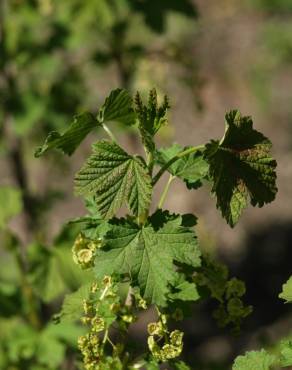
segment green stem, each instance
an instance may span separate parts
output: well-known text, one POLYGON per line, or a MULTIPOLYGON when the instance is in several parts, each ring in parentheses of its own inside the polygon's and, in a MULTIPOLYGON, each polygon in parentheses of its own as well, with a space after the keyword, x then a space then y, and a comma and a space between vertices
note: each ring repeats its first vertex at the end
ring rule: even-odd
POLYGON ((101 292, 100 300, 103 300, 105 298, 107 291, 108 293, 109 287, 110 286, 106 286, 102 293, 101 292))
POLYGON ((153 154, 152 152, 148 152, 146 148, 145 150, 147 159, 147 164, 150 176, 152 176, 154 162, 153 161, 153 154))
POLYGON ((109 336, 109 331, 110 330, 106 329, 104 335, 102 343, 104 345, 107 343, 105 342, 109 342, 113 348, 114 349, 116 348, 114 343, 111 340, 109 336))
POLYGON ((108 135, 112 141, 117 142, 117 141, 114 135, 107 125, 104 123, 103 122, 102 126, 105 131, 108 135))
POLYGON ((164 189, 158 205, 158 208, 161 209, 165 200, 171 184, 172 182, 175 178, 175 176, 171 175, 170 175, 167 183, 164 189))
MULTIPOLYGON (((148 150, 146 146, 144 146, 144 150, 146 155, 146 162, 150 176, 152 177, 153 168, 154 164, 153 158, 153 154, 152 152, 148 150)), ((150 208, 150 206, 143 214, 138 217, 137 218, 137 222, 139 225, 143 225, 147 219, 149 214, 150 208)))
POLYGON ((160 178, 169 167, 175 162, 179 159, 189 154, 193 153, 197 151, 202 150, 205 148, 205 145, 199 145, 201 146, 192 147, 185 150, 175 156, 168 161, 159 171, 155 176, 153 179, 152 184, 153 186, 158 182, 160 178))

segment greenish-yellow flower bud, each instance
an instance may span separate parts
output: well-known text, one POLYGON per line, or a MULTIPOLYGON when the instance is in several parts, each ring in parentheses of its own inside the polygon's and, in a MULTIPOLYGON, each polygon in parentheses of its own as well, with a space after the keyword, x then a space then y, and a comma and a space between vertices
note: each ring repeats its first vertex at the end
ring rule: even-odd
POLYGON ((124 315, 121 317, 124 322, 129 323, 133 323, 135 321, 135 317, 132 315, 124 315))
POLYGON ((151 322, 153 323, 149 323, 147 327, 148 331, 148 332, 151 336, 156 335, 163 335, 163 330, 162 323, 160 322, 151 322))
POLYGON ((183 337, 184 333, 178 330, 175 330, 171 332, 170 337, 170 342, 175 346, 181 347, 180 346, 182 345, 183 341, 183 337))
POLYGON ((101 318, 97 316, 96 315, 93 319, 92 317, 91 323, 92 327, 92 331, 96 332, 100 332, 104 330, 105 326, 105 322, 104 322, 103 318, 101 318))

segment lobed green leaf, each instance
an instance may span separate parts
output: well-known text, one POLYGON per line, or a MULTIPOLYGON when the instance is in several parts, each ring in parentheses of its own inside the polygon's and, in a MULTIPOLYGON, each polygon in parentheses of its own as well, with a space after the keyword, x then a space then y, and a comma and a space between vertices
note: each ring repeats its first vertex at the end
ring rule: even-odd
POLYGON ((53 148, 60 149, 63 153, 68 155, 72 155, 75 150, 89 133, 96 127, 100 126, 100 124, 94 117, 91 113, 86 112, 82 114, 75 116, 73 121, 67 130, 62 134, 60 134, 56 131, 52 131, 47 137, 43 145, 36 149, 35 153, 35 157, 39 157, 49 150, 53 148))
POLYGON ((152 222, 150 217, 148 224, 143 226, 139 226, 129 221, 123 220, 113 220, 111 229, 107 234, 105 238, 105 246, 97 252, 97 257, 95 263, 96 273, 97 277, 114 274, 124 274, 129 275, 132 281, 133 285, 138 285, 143 296, 147 301, 161 306, 165 304, 169 290, 169 285, 175 285, 176 281, 176 275, 174 261, 190 265, 195 267, 200 265, 200 253, 194 232, 189 228, 182 225, 182 218, 177 216, 172 219, 167 219, 161 224, 157 225, 152 222))
POLYGON ((254 351, 248 352, 243 356, 241 356, 237 357, 233 365, 232 370, 271 370, 276 363, 276 357, 263 350, 260 351, 254 351))
POLYGON ((43 145, 37 148, 35 152, 35 157, 40 157, 49 150, 54 148, 59 149, 65 154, 72 155, 80 144, 93 129, 99 127, 104 123, 111 121, 116 121, 128 125, 134 124, 136 119, 136 115, 132 107, 132 98, 126 90, 120 89, 114 89, 106 99, 98 114, 98 118, 95 118, 91 113, 87 112, 75 116, 73 121, 66 131, 62 135, 56 131, 50 132, 43 145))
POLYGON ((87 195, 95 195, 97 209, 104 218, 109 219, 114 216, 124 203, 127 203, 131 211, 137 216, 141 216, 148 210, 151 200, 151 195, 152 191, 151 180, 147 167, 144 161, 141 157, 129 155, 120 147, 115 143, 106 141, 102 141, 93 145, 93 153, 75 177, 75 185, 77 193, 87 195))
POLYGON ((253 123, 250 117, 242 117, 239 111, 232 111, 226 115, 226 128, 224 137, 220 142, 216 141, 212 141, 206 145, 205 158, 210 167, 210 176, 213 182, 212 191, 217 197, 217 205, 228 224, 232 227, 236 224, 243 210, 248 204, 249 199, 252 206, 261 206, 274 200, 277 192, 276 183, 276 161, 270 156, 271 143, 264 135, 253 129, 253 123))
POLYGON ((112 121, 116 121, 124 124, 128 126, 135 124, 136 120, 136 115, 132 107, 132 98, 126 90, 122 89, 114 89, 106 99, 98 114, 98 120, 102 123, 112 121))

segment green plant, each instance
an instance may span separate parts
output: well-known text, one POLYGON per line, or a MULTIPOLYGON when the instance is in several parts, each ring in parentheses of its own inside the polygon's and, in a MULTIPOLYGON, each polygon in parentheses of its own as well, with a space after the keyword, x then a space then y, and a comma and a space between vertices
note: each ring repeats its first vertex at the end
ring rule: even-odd
POLYGON ((183 332, 173 328, 173 323, 187 316, 192 304, 210 296, 219 301, 214 316, 222 326, 231 325, 236 332, 239 328, 242 320, 252 309, 240 300, 245 292, 245 284, 234 278, 229 280, 227 268, 212 260, 201 252, 195 231, 196 217, 191 214, 178 215, 162 209, 172 181, 177 178, 184 181, 190 191, 208 183, 216 200, 216 205, 229 225, 234 227, 247 204, 260 207, 274 200, 276 193, 276 161, 270 156, 271 143, 264 135, 254 129, 251 118, 243 116, 236 110, 229 112, 225 118, 225 134, 221 140, 213 140, 205 145, 182 147, 176 144, 168 148, 156 148, 155 137, 160 128, 168 123, 167 112, 170 106, 166 96, 159 105, 155 89, 151 90, 146 105, 138 92, 133 100, 126 90, 115 89, 106 99, 97 116, 87 113, 80 114, 62 135, 57 132, 50 133, 43 145, 36 150, 37 158, 53 147, 71 155, 89 132, 96 128, 103 128, 110 140, 101 140, 93 144, 92 153, 75 177, 76 193, 84 196, 88 215, 70 221, 79 231, 72 249, 74 262, 82 269, 93 271, 94 280, 82 286, 75 292, 65 297, 62 310, 54 319, 60 322, 81 320, 87 328, 87 333, 79 337, 78 344, 81 351, 85 369, 159 369, 160 363, 167 363, 170 369, 189 369, 188 365, 178 359, 183 349, 183 332), (112 121, 118 121, 130 126, 136 125, 145 151, 145 157, 129 154, 119 145, 115 136, 107 125, 112 121), (156 321, 148 323, 148 350, 132 345, 128 331, 140 312, 152 306, 156 312, 156 321), (170 176, 157 207, 151 204, 153 191, 158 182, 166 172, 170 176), (128 207, 129 213, 119 218, 124 206, 128 207))
MULTIPOLYGON (((289 368, 289 370, 292 365, 292 340, 291 336, 281 340, 277 343, 272 346, 269 350, 263 349, 256 351, 251 351, 242 356, 237 357, 232 368, 234 370, 251 370, 255 369, 266 370, 289 368)), ((292 303, 292 275, 288 281, 284 284, 282 288, 282 292, 279 294, 279 298, 283 299, 287 303, 292 303)))
MULTIPOLYGON (((138 0, 115 1, 101 0, 96 2, 75 0, 64 2, 53 0, 24 1, 20 0, 0 0, 0 157, 4 157, 11 169, 13 181, 20 188, 23 201, 23 210, 26 220, 26 232, 33 238, 36 231, 44 224, 44 213, 60 196, 61 188, 58 193, 50 188, 42 195, 34 190, 34 184, 30 169, 31 152, 26 149, 52 130, 62 130, 70 119, 72 112, 94 109, 97 95, 96 87, 105 74, 109 85, 114 69, 115 77, 123 87, 131 89, 138 77, 141 62, 147 62, 156 53, 160 60, 174 60, 193 76, 197 76, 195 64, 185 54, 186 35, 181 34, 181 25, 170 38, 167 23, 169 10, 184 18, 195 19, 197 12, 190 0, 181 0, 179 4, 174 1, 164 1, 157 3, 150 1, 144 2, 142 7, 138 0), (158 32, 165 41, 157 49, 158 32)), ((196 89, 198 77, 193 77, 193 88, 196 89)))

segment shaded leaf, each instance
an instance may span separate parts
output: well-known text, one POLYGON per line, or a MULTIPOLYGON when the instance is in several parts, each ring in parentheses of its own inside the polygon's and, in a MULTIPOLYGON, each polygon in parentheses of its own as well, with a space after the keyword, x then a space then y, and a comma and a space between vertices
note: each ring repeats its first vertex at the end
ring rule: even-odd
POLYGON ((213 182, 212 191, 217 197, 217 206, 228 223, 232 227, 236 224, 243 210, 248 204, 249 199, 252 206, 261 206, 274 200, 277 191, 276 184, 276 161, 270 156, 271 143, 266 137, 259 132, 253 129, 253 123, 250 117, 242 117, 238 111, 232 111, 226 115, 226 124, 225 135, 221 141, 212 141, 206 145, 205 158, 210 166, 210 175, 213 182))
MULTIPOLYGON (((203 156, 203 151, 197 151, 188 155, 184 156, 176 161, 168 167, 167 171, 173 175, 185 181, 188 188, 199 188, 202 184, 202 180, 206 179, 209 171, 209 166, 203 156)), ((158 164, 162 167, 164 165, 178 154, 188 148, 186 147, 184 148, 177 144, 173 144, 171 147, 158 149, 155 154, 155 159, 158 164)))
POLYGON ((183 279, 183 280, 176 285, 175 286, 176 292, 172 293, 169 294, 168 297, 173 300, 190 301, 195 301, 201 298, 200 297, 200 296, 195 283, 192 283, 183 279))

